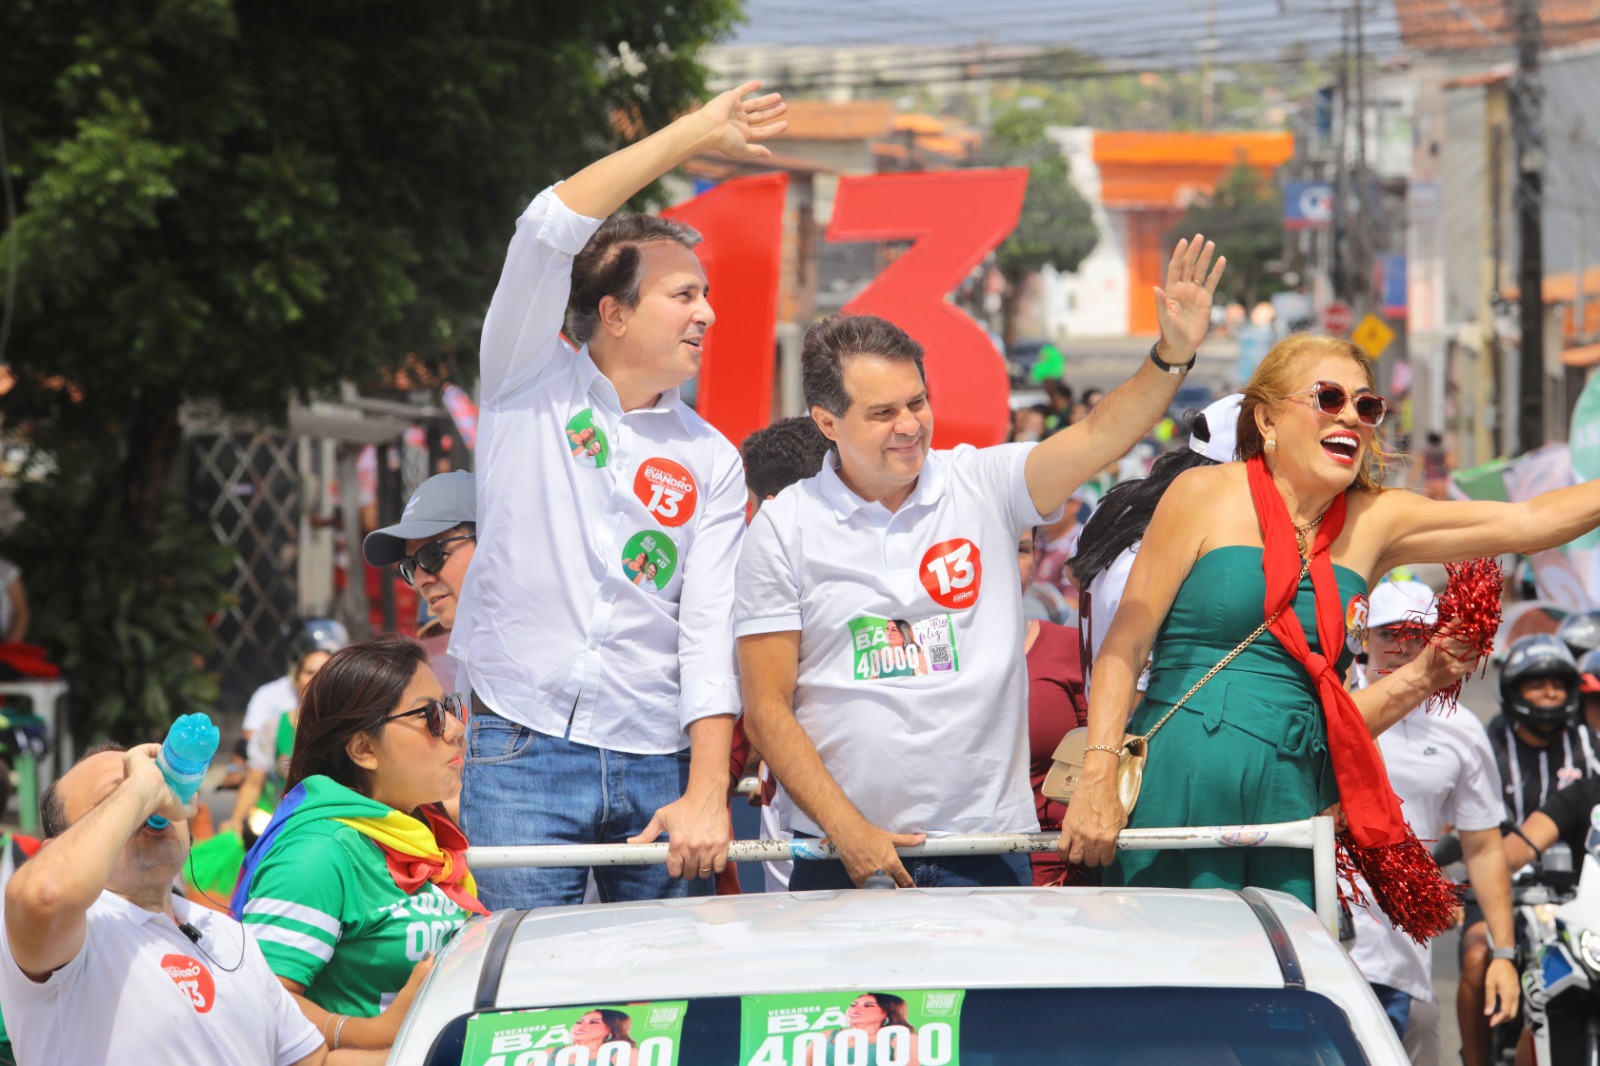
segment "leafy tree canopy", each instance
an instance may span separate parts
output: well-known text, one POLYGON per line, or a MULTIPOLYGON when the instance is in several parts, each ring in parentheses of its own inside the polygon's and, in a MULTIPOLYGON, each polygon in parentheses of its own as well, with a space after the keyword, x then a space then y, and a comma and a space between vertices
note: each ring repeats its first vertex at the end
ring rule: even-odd
POLYGON ((1215 241, 1229 262, 1217 294, 1218 302, 1241 302, 1247 307, 1287 288, 1280 279, 1284 245, 1282 190, 1251 167, 1241 165, 1232 168, 1212 193, 1195 200, 1172 232, 1172 241, 1198 232, 1215 241))
MULTIPOLYGON (((59 473, 32 492, 30 522, 14 548, 37 568, 48 554, 86 551, 87 544, 52 538, 44 529, 124 544, 126 580, 108 570, 100 602, 117 602, 170 560, 153 546, 187 544, 164 498, 181 441, 177 415, 185 401, 212 400, 227 412, 280 420, 289 394, 370 379, 411 352, 429 362, 470 364, 478 327, 518 211, 537 189, 679 113, 702 92, 698 50, 730 26, 738 0, 431 0, 159 0, 8 0, 0 6, 0 103, 19 215, 0 241, 0 266, 14 253, 18 265, 14 331, 6 355, 18 383, 4 401, 5 419, 53 456, 59 473)), ((122 666, 77 679, 98 726, 114 718, 110 685, 141 695, 164 684, 134 662, 135 652, 187 662, 191 649, 170 652, 65 620, 91 608, 72 589, 33 588, 41 631, 122 666)))

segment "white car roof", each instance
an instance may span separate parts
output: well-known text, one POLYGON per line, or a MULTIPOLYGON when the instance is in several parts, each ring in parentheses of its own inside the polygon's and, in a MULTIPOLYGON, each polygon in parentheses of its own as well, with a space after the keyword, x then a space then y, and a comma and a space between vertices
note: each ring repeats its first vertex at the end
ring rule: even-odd
POLYGON ((1337 1002, 1366 1046, 1387 1036, 1399 1054, 1392 1028, 1347 955, 1300 902, 1282 893, 1254 891, 1094 888, 1070 889, 978 888, 760 894, 497 913, 490 921, 470 923, 442 956, 406 1022, 406 1031, 437 1032, 449 1020, 477 1010, 554 1006, 580 1003, 874 988, 1167 987, 1305 987, 1337 1002))

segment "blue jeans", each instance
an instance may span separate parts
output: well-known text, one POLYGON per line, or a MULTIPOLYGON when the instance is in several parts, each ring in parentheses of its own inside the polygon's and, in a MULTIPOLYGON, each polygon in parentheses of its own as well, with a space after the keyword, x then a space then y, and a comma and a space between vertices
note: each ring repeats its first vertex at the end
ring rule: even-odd
MULTIPOLYGON (((935 858, 906 858, 901 860, 916 887, 1011 887, 1032 885, 1031 863, 1026 855, 982 855, 935 858)), ((847 889, 856 887, 839 860, 796 860, 789 887, 790 892, 817 890, 847 889)), ((794 835, 796 839, 817 839, 798 830, 794 835)))
MULTIPOLYGON (((476 707, 469 721, 460 809, 463 829, 473 846, 620 843, 644 830, 657 810, 681 797, 688 781, 689 753, 643 755, 615 752, 543 734, 476 707)), ((474 871, 481 901, 491 910, 582 904, 589 867, 523 868, 474 871)), ((593 872, 602 902, 672 898, 710 894, 712 881, 669 877, 664 865, 594 867, 593 872)))
POLYGON ((1407 993, 1387 985, 1372 982, 1370 986, 1387 1014, 1399 1037, 1403 1040, 1409 1024, 1411 997, 1407 993))

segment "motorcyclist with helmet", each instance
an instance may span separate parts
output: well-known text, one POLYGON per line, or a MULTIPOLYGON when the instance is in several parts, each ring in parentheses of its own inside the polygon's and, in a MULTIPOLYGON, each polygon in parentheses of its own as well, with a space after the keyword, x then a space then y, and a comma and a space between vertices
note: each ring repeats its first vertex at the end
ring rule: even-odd
MULTIPOLYGON (((1499 688, 1502 711, 1488 724, 1488 733, 1503 784, 1506 808, 1513 826, 1519 826, 1563 788, 1586 777, 1600 775, 1600 755, 1587 728, 1579 723, 1581 701, 1579 668, 1566 642, 1553 633, 1524 636, 1513 642, 1500 669, 1499 688)), ((1488 1034, 1482 991, 1487 967, 1493 958, 1513 958, 1514 944, 1491 944, 1486 926, 1475 906, 1469 906, 1462 942, 1461 976, 1457 1003, 1465 1058, 1470 1063, 1487 1054, 1488 1034)), ((1567 630, 1574 639, 1582 635, 1576 624, 1567 630)))
POLYGON ((245 716, 246 772, 236 796, 232 814, 218 827, 219 832, 231 830, 244 836, 254 810, 259 809, 269 816, 277 801, 276 784, 284 778, 291 751, 300 696, 323 663, 334 653, 350 643, 347 629, 335 619, 316 618, 294 625, 288 644, 288 669, 286 675, 262 686, 252 697, 245 716))
POLYGON ((1580 686, 1582 697, 1582 719, 1591 734, 1591 741, 1600 744, 1600 648, 1584 654, 1579 660, 1580 686))

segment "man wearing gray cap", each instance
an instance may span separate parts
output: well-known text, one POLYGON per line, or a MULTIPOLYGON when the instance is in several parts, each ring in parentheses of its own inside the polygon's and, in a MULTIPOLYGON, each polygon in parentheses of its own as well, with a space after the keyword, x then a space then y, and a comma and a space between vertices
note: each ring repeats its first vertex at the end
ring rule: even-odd
MULTIPOLYGON (((377 568, 399 563, 399 572, 426 604, 430 614, 446 632, 454 628, 458 595, 473 557, 476 540, 476 498, 474 474, 465 470, 435 475, 422 483, 407 503, 399 522, 369 533, 362 544, 365 562, 377 568)), ((454 664, 435 654, 432 665, 447 693, 453 690, 454 664)))

